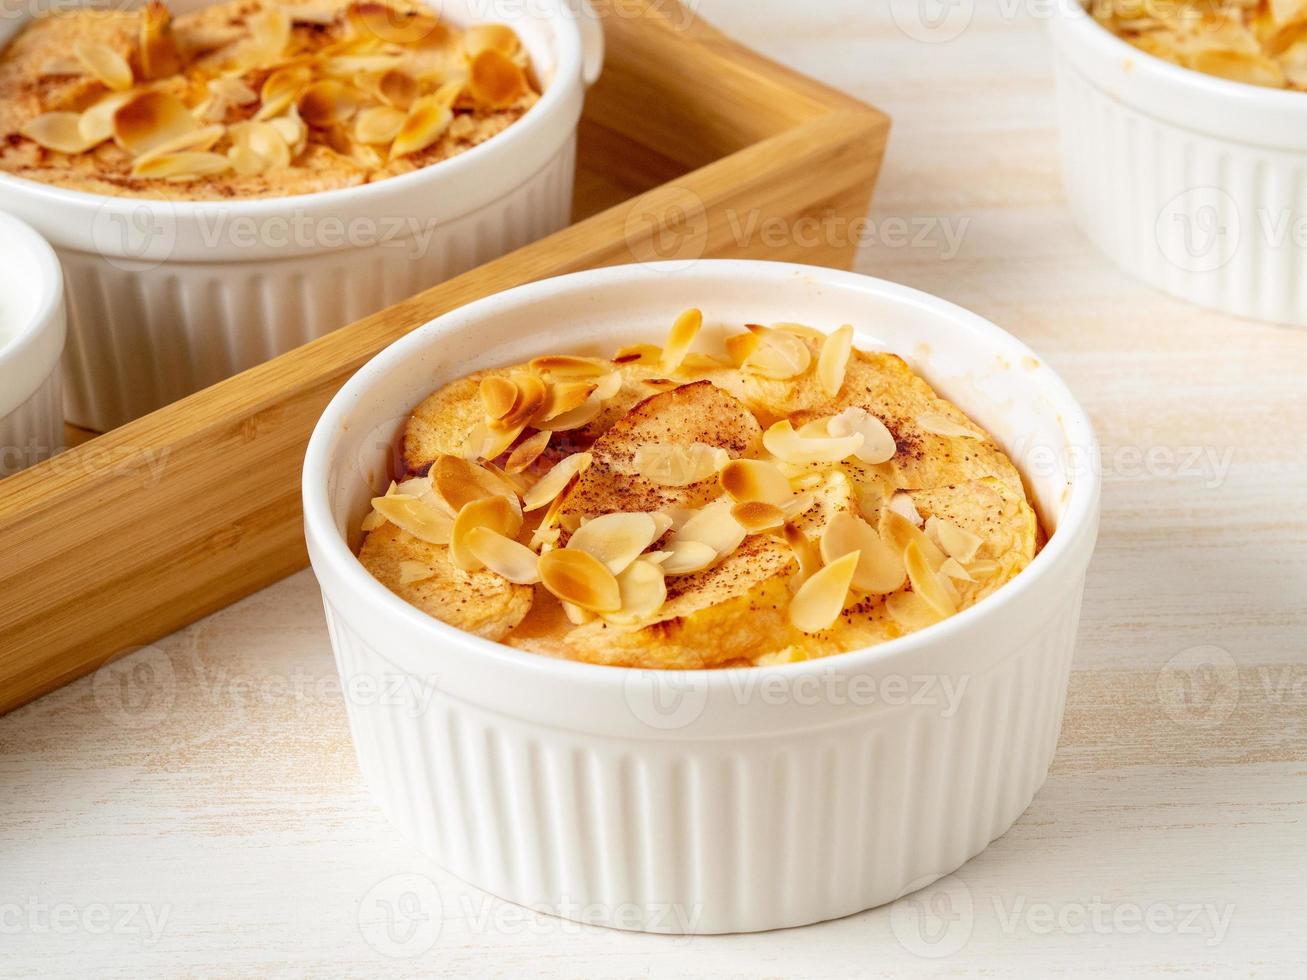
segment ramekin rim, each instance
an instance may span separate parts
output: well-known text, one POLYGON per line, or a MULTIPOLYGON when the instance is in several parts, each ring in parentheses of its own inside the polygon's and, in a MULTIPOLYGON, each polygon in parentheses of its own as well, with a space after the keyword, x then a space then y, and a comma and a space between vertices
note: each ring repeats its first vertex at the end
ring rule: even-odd
POLYGON ((510 126, 481 143, 451 157, 406 173, 369 183, 303 194, 229 200, 181 200, 113 195, 65 188, 0 171, 0 187, 39 203, 50 203, 67 208, 98 212, 109 208, 138 213, 143 207, 159 218, 182 220, 218 209, 232 219, 262 219, 281 216, 288 206, 328 210, 346 203, 355 207, 388 193, 397 193, 418 186, 420 182, 448 178, 495 158, 510 155, 512 144, 522 142, 524 126, 530 132, 548 124, 557 106, 567 98, 572 85, 584 87, 582 76, 584 55, 578 13, 566 0, 542 0, 554 4, 554 18, 573 25, 575 30, 559 34, 554 41, 558 64, 554 83, 546 87, 539 100, 510 126))
MULTIPOLYGON (((739 670, 801 674, 826 670, 854 671, 914 657, 924 649, 946 645, 976 624, 990 620, 1032 588, 1036 580, 1075 560, 1080 539, 1095 527, 1101 490, 1098 440, 1088 415, 1060 376, 1022 341, 988 320, 953 303, 917 289, 859 273, 791 263, 734 259, 700 259, 691 270, 682 270, 677 262, 656 262, 591 269, 527 283, 474 301, 450 312, 475 315, 534 291, 565 291, 632 276, 633 270, 658 271, 660 266, 680 275, 718 271, 741 276, 753 273, 813 277, 836 286, 861 286, 960 321, 961 325, 993 337, 1039 361, 1059 399, 1058 416, 1070 444, 1086 451, 1093 464, 1073 479, 1067 506, 1057 529, 1028 566, 991 595, 939 623, 897 639, 823 658, 778 665, 699 668, 687 672, 704 678, 708 687, 728 685, 739 670)), ((482 638, 435 619, 398 597, 367 572, 335 528, 327 495, 327 459, 332 439, 350 400, 371 388, 370 375, 384 373, 390 364, 423 347, 428 333, 447 313, 411 331, 363 365, 332 398, 313 429, 302 470, 303 525, 314 562, 326 561, 369 603, 419 629, 494 659, 506 669, 534 672, 558 672, 579 683, 614 686, 623 684, 631 672, 662 673, 662 669, 619 667, 546 657, 482 638)))
MULTIPOLYGON (((31 355, 32 349, 42 343, 42 334, 54 323, 63 300, 63 279, 62 268, 52 247, 39 233, 23 220, 0 210, 0 225, 21 239, 25 248, 33 254, 41 271, 38 287, 39 293, 36 308, 10 342, 0 346, 0 375, 11 364, 31 355)), ((62 348, 60 344, 51 364, 31 379, 24 396, 0 402, 0 419, 7 415, 29 398, 51 372, 58 369, 62 348)))

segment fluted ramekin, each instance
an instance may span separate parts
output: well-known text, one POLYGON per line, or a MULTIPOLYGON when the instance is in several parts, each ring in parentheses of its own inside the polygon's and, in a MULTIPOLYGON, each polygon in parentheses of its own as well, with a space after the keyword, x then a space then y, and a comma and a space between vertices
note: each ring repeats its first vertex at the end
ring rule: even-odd
POLYGON ((1058 0, 1052 21, 1064 179, 1069 200, 1080 226, 1099 249, 1129 273, 1175 297, 1230 314, 1284 324, 1307 324, 1307 289, 1303 285, 1307 259, 1307 93, 1270 89, 1229 81, 1180 67, 1134 48, 1097 23, 1076 0, 1058 0))
POLYGON ((1059 378, 1014 337, 966 311, 908 288, 846 272, 767 262, 702 261, 685 270, 658 264, 595 270, 531 284, 470 304, 415 331, 364 366, 329 404, 310 441, 302 479, 306 535, 324 603, 361 769, 384 811, 403 833, 455 874, 505 899, 571 918, 646 931, 715 933, 784 927, 836 917, 889 901, 955 869, 1012 825, 1044 780, 1059 733, 1086 569, 1096 536, 1099 492, 1096 445, 1089 421, 1059 378), (366 572, 352 551, 370 497, 385 487, 397 435, 409 410, 434 387, 481 367, 514 362, 549 351, 609 352, 619 343, 660 339, 679 311, 699 305, 709 317, 704 336, 748 322, 800 321, 826 329, 852 322, 859 347, 895 350, 997 436, 1024 472, 1051 540, 1028 568, 994 595, 934 627, 883 645, 818 661, 771 667, 680 672, 637 670, 557 660, 490 643, 436 621, 392 594, 366 572))
POLYGON ((59 365, 65 342, 66 328, 61 270, 53 250, 31 227, 0 211, 0 478, 54 455, 65 445, 59 365))
MULTIPOLYGON (((285 198, 198 202, 141 200, 78 192, 0 174, 0 206, 22 217, 51 241, 64 266, 68 291, 69 338, 65 369, 67 417, 76 424, 101 432, 221 380, 565 226, 570 218, 576 131, 586 85, 596 79, 602 59, 602 34, 592 11, 577 13, 568 0, 430 0, 443 17, 460 24, 494 21, 510 24, 522 38, 544 90, 540 101, 503 133, 447 161, 373 184, 285 198)), ((11 20, 0 42, 19 25, 11 20)))

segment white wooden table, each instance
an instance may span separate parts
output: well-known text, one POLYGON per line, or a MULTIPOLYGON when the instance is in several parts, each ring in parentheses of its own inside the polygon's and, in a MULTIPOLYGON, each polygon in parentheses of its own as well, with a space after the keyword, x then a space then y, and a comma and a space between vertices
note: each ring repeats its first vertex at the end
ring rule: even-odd
POLYGON ((1017 826, 952 877, 896 905, 818 926, 764 935, 682 939, 613 933, 527 913, 462 885, 399 842, 367 795, 356 768, 313 579, 305 572, 161 642, 122 664, 0 719, 0 973, 17 975, 286 974, 691 976, 711 973, 812 977, 884 974, 1302 974, 1307 942, 1307 333, 1230 320, 1173 302, 1135 283, 1094 252, 1072 224, 1058 179, 1048 51, 1038 2, 1013 0, 791 3, 787 0, 702 0, 699 12, 744 42, 885 107, 896 123, 861 269, 922 288, 974 309, 1023 337, 1062 373, 1093 414, 1104 446, 1103 536, 1092 568, 1062 741, 1049 781, 1017 826), (947 44, 918 41, 921 9, 967 28, 947 44), (380 908, 412 894, 406 928, 386 930, 380 908))

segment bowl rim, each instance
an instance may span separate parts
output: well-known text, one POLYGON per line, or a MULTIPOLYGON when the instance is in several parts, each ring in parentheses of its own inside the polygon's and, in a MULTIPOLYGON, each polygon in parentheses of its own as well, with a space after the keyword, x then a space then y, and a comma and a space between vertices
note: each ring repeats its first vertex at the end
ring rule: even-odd
POLYGON ((1093 463, 1072 473, 1068 501, 1057 529, 1027 568, 986 598, 939 623, 899 638, 823 658, 776 665, 699 668, 675 672, 695 677, 710 693, 726 688, 741 671, 800 675, 832 670, 852 671, 882 667, 951 642, 998 616, 1056 570, 1082 560, 1081 539, 1096 532, 1101 481, 1097 439, 1089 417, 1061 378, 1022 341, 981 316, 920 290, 863 274, 791 263, 730 259, 703 259, 687 271, 676 261, 621 265, 572 273, 521 285, 482 298, 432 320, 394 342, 361 367, 333 397, 313 429, 301 474, 304 527, 315 575, 323 563, 364 602, 416 630, 493 660, 502 669, 551 674, 559 679, 604 688, 619 688, 631 674, 666 674, 664 669, 621 667, 548 657, 487 640, 437 620, 395 595, 366 571, 335 527, 327 491, 332 445, 356 397, 372 389, 396 364, 428 346, 445 318, 482 316, 533 299, 624 282, 649 273, 769 278, 779 280, 800 276, 837 288, 856 289, 917 307, 925 314, 946 317, 1016 354, 1037 359, 1058 402, 1053 407, 1070 445, 1085 451, 1093 463))
MULTIPOLYGON (((503 131, 461 153, 413 171, 369 183, 302 194, 240 199, 184 200, 114 195, 66 188, 0 171, 0 191, 21 195, 36 203, 86 212, 114 208, 139 214, 143 208, 157 218, 185 221, 196 219, 216 210, 234 219, 258 220, 284 216, 286 207, 329 210, 346 203, 356 208, 392 192, 397 194, 415 189, 423 180, 452 179, 477 167, 493 167, 494 157, 505 157, 513 151, 513 133, 532 132, 550 123, 574 86, 583 86, 584 59, 581 14, 566 0, 532 0, 546 6, 550 23, 572 23, 573 30, 557 32, 551 41, 558 61, 553 80, 527 112, 503 131)), ((516 18, 517 22, 533 14, 522 5, 523 16, 516 18)), ((431 5, 439 5, 440 0, 420 0, 431 5)), ((503 18, 512 25, 514 18, 503 18)))
POLYGON ((37 296, 36 306, 8 343, 0 344, 0 377, 4 377, 12 370, 20 369, 27 379, 25 383, 5 387, 5 397, 0 398, 0 420, 8 415, 30 398, 52 372, 58 368, 63 349, 63 319, 60 313, 63 297, 62 269, 51 245, 25 221, 0 210, 0 239, 8 240, 6 246, 0 249, 0 260, 11 247, 32 255, 39 269, 37 281, 31 284, 37 296), (45 335, 51 328, 61 334, 58 344, 51 345, 45 335), (53 346, 53 357, 48 349, 53 346))

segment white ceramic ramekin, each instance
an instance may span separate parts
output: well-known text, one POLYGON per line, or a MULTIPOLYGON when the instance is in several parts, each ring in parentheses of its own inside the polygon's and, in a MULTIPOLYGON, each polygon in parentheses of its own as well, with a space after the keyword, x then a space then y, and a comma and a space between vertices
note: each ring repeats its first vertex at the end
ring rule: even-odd
POLYGON ((360 764, 376 798, 398 829, 453 873, 505 899, 570 918, 647 931, 708 933, 770 929, 837 917, 891 900, 957 868, 1011 826, 1045 778, 1058 736, 1086 569, 1096 536, 1099 490, 1096 443, 1088 419, 1061 381, 1014 337, 958 307, 904 287, 846 272, 767 262, 703 261, 684 271, 656 264, 590 271, 532 284, 481 300, 422 327, 366 364, 329 404, 309 444, 303 482, 306 537, 322 593, 360 764), (1026 475, 1051 539, 1028 569, 990 598, 934 627, 885 645, 819 661, 772 667, 690 672, 634 670, 556 660, 487 642, 440 623, 400 600, 368 575, 350 550, 370 497, 385 486, 395 438, 409 409, 434 387, 474 370, 552 351, 609 352, 623 342, 659 340, 682 308, 699 305, 710 317, 705 336, 748 322, 801 321, 826 329, 854 323, 859 347, 895 350, 998 437, 1026 475))
MULTIPOLYGON (((464 24, 491 21, 509 23, 522 38, 545 90, 540 101, 521 120, 483 145, 434 166, 366 186, 278 199, 211 202, 145 201, 76 192, 0 174, 0 206, 27 220, 53 244, 66 272, 70 331, 65 370, 68 421, 101 432, 255 365, 565 226, 570 217, 577 126, 586 85, 596 79, 602 59, 602 34, 592 11, 577 13, 569 0, 430 0, 445 19, 464 24)), ((193 2, 172 5, 176 11, 206 4, 193 2)))
POLYGON ((1052 20, 1064 178, 1070 203, 1080 225, 1095 244, 1126 271, 1173 296, 1226 313, 1285 324, 1307 324, 1307 119, 1307 94, 1236 83, 1186 69, 1139 51, 1099 25, 1076 0, 1058 0, 1052 20))
POLYGON ((8 215, 0 212, 0 478, 50 457, 64 447, 64 437, 59 364, 65 343, 66 328, 62 272, 53 250, 31 227, 8 215))

